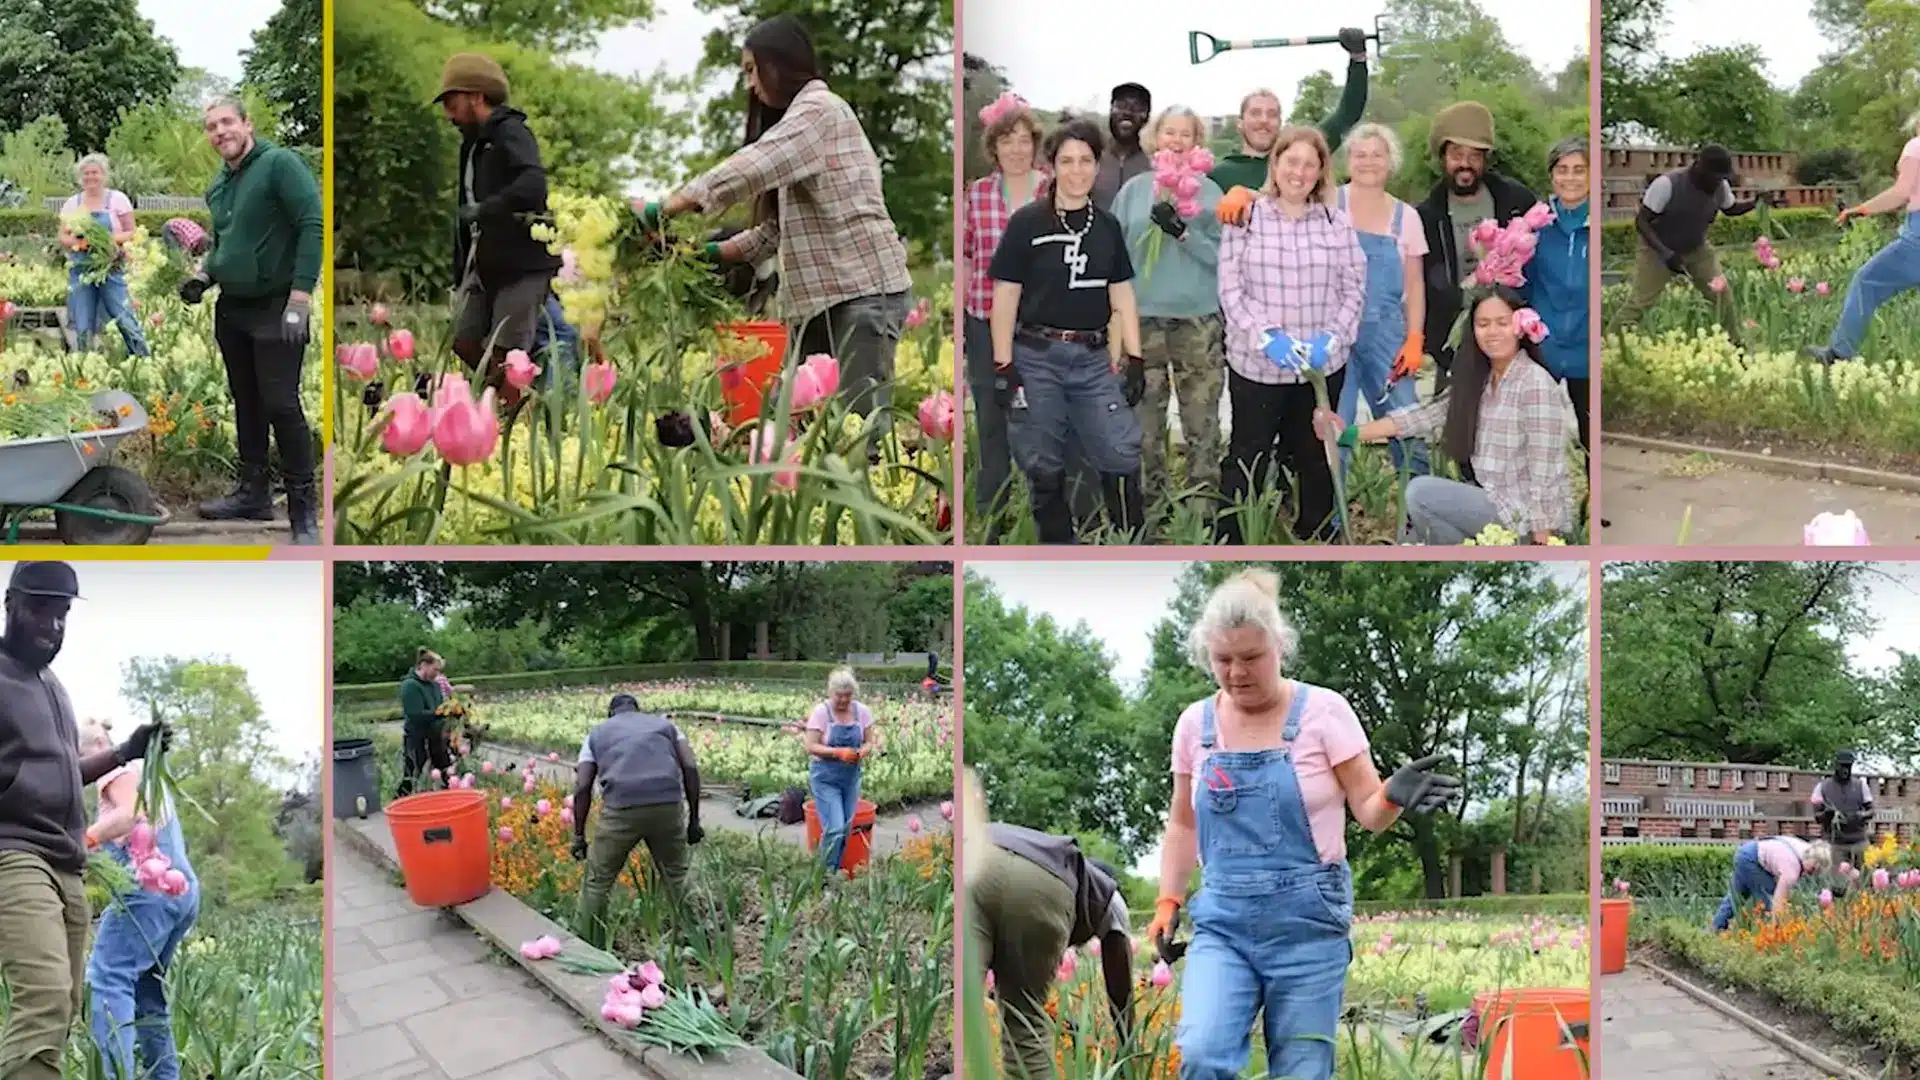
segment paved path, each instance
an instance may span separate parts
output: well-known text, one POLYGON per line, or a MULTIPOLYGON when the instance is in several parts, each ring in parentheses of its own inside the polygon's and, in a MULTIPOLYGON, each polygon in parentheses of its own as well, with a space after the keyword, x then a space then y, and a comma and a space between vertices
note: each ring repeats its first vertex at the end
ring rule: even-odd
POLYGON ((1602 506, 1611 527, 1597 530, 1598 544, 1675 546, 1688 506, 1693 507, 1687 545, 1801 545, 1804 524, 1822 511, 1854 511, 1864 522, 1875 547, 1920 543, 1920 494, 1780 476, 1726 464, 1614 444, 1602 448, 1602 506))
POLYGON ((393 880, 351 845, 335 843, 327 867, 334 898, 330 915, 332 1008, 327 1030, 333 1047, 329 1078, 342 1080, 657 1080, 654 1073, 608 1046, 602 1036, 504 957, 496 957, 484 942, 451 914, 415 907, 393 880))
POLYGON ((1602 977, 1601 1067, 1606 1076, 1641 1080, 1826 1080, 1825 1074, 1784 1050, 1763 1041, 1757 1034, 1640 968, 1630 966, 1626 972, 1602 977))

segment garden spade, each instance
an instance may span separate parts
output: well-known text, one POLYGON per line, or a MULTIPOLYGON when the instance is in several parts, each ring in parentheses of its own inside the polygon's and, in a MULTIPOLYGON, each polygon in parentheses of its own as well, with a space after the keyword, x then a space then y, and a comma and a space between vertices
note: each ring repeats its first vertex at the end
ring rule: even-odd
MULTIPOLYGON (((1201 31, 1190 31, 1189 36, 1190 63, 1198 65, 1228 51, 1282 47, 1305 46, 1340 43, 1336 35, 1321 35, 1297 37, 1249 39, 1222 39, 1201 31)), ((1385 15, 1375 17, 1373 33, 1365 35, 1366 39, 1374 41, 1382 57, 1391 41, 1391 27, 1385 15)))

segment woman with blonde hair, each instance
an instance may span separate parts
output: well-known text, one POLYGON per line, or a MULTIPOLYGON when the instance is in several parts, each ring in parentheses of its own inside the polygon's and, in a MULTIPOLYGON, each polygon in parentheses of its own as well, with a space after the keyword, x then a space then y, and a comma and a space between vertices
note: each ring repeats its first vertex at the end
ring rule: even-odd
POLYGON ((1148 935, 1167 958, 1196 860, 1202 869, 1202 883, 1189 908, 1194 934, 1187 956, 1177 1040, 1185 1079, 1226 1080, 1240 1076, 1250 1054, 1250 1030, 1263 1013, 1269 1075, 1328 1080, 1334 1073, 1334 1044, 1351 949, 1352 887, 1344 840, 1347 815, 1376 835, 1391 827, 1405 810, 1424 814, 1440 809, 1460 792, 1460 781, 1430 771, 1445 759, 1438 753, 1400 767, 1383 783, 1370 756, 1368 739, 1348 701, 1336 691, 1285 678, 1282 672, 1298 645, 1298 636, 1278 607, 1278 579, 1270 569, 1245 570, 1213 590, 1189 637, 1190 657, 1213 675, 1219 691, 1182 712, 1172 742, 1173 795, 1162 850, 1160 892, 1148 935))
POLYGON ((1303 361, 1325 373, 1330 398, 1338 400, 1363 311, 1367 281, 1367 259, 1348 214, 1328 204, 1332 185, 1329 144, 1318 129, 1294 126, 1282 129, 1271 152, 1267 183, 1252 207, 1246 227, 1225 230, 1220 249, 1219 290, 1225 323, 1231 422, 1228 457, 1222 467, 1224 508, 1218 527, 1227 543, 1242 543, 1243 530, 1234 504, 1252 486, 1263 486, 1276 453, 1292 465, 1298 489, 1294 533, 1300 540, 1329 535, 1344 509, 1335 507, 1332 472, 1314 429, 1315 395, 1300 367, 1303 361), (1296 346, 1310 358, 1296 360, 1296 346))
MULTIPOLYGON (((179 1080, 180 1074, 166 995, 166 976, 171 963, 200 913, 200 891, 177 814, 170 798, 146 821, 135 813, 144 762, 137 759, 102 776, 98 782, 100 814, 84 835, 88 850, 104 849, 114 860, 134 871, 134 850, 150 838, 153 848, 166 856, 184 887, 171 892, 134 888, 116 899, 101 917, 87 965, 92 1034, 110 1077, 179 1080)), ((92 719, 83 728, 81 738, 83 755, 112 749, 113 743, 106 722, 92 719)))
POLYGON ((1729 889, 1713 918, 1712 929, 1724 932, 1750 901, 1757 899, 1765 906, 1771 918, 1777 921, 1787 910, 1787 900, 1795 884, 1804 876, 1826 872, 1832 865, 1831 846, 1825 841, 1808 841, 1792 836, 1776 836, 1745 842, 1736 850, 1729 889))
POLYGON ((859 802, 863 762, 881 746, 876 732, 870 730, 875 719, 868 708, 854 700, 859 688, 852 669, 844 667, 834 670, 827 680, 828 698, 810 714, 803 738, 810 757, 809 784, 822 833, 819 851, 821 866, 830 875, 840 869, 851 827, 859 802))
POLYGON ((109 318, 119 327, 128 355, 142 357, 151 354, 137 315, 133 309, 125 276, 125 247, 137 235, 133 204, 126 194, 108 187, 110 162, 104 154, 86 154, 75 166, 75 177, 81 189, 61 207, 60 243, 69 250, 68 314, 81 350, 91 350, 109 318), (68 219, 77 216, 89 217, 109 229, 115 246, 114 263, 106 279, 98 283, 82 282, 80 265, 87 254, 87 240, 69 227, 68 219))

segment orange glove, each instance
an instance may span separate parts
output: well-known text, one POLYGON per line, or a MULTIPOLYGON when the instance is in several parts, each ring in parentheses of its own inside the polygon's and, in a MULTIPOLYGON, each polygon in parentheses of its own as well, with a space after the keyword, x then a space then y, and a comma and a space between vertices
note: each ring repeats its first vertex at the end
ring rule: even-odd
POLYGON ((1424 335, 1422 331, 1412 331, 1407 336, 1393 366, 1389 381, 1393 382, 1406 377, 1417 377, 1424 363, 1424 335))
POLYGON ((1162 896, 1156 902, 1156 914, 1146 928, 1148 940, 1157 947, 1163 947, 1165 942, 1170 939, 1182 902, 1181 898, 1162 896))
POLYGON ((1250 219, 1252 206, 1257 194, 1249 188, 1237 185, 1223 197, 1216 208, 1216 215, 1220 224, 1225 225, 1244 226, 1250 219))
POLYGON ((854 748, 838 748, 838 756, 841 761, 845 763, 857 763, 860 759, 860 751, 854 748))
POLYGON ((90 851, 99 849, 99 840, 90 826, 84 833, 84 840, 86 849, 90 851))

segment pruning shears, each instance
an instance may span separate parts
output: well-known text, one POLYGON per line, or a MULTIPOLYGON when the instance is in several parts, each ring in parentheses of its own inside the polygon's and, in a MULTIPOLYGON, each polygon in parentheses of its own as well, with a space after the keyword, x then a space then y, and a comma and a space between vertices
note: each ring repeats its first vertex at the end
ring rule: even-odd
MULTIPOLYGON (((1267 48, 1336 44, 1340 42, 1338 35, 1318 35, 1294 37, 1255 39, 1221 39, 1202 31, 1189 31, 1190 62, 1196 66, 1228 51, 1267 48), (1203 56, 1202 49, 1203 41, 1208 49, 1203 56)), ((1392 31, 1386 15, 1374 18, 1374 32, 1364 36, 1364 40, 1374 41, 1383 54, 1390 41, 1392 31)))

